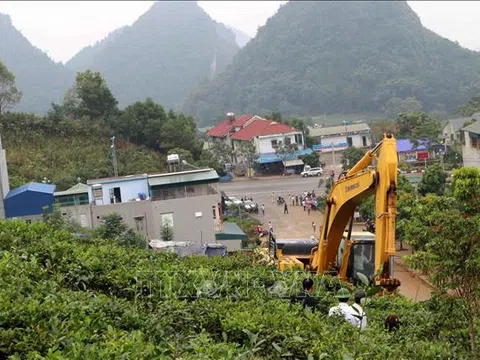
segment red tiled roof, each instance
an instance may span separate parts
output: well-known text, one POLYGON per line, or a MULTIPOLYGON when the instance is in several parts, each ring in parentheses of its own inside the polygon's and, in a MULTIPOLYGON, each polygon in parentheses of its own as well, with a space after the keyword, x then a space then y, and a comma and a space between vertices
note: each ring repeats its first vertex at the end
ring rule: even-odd
POLYGON ((208 130, 206 134, 210 136, 217 137, 223 137, 227 135, 234 127, 241 127, 254 116, 250 114, 244 114, 246 115, 242 115, 236 119, 233 125, 231 125, 227 119, 224 120, 209 130, 208 130))
POLYGON ((254 137, 257 136, 288 133, 296 130, 288 125, 264 119, 256 119, 249 124, 245 127, 234 134, 230 139, 243 140, 250 140, 254 137))

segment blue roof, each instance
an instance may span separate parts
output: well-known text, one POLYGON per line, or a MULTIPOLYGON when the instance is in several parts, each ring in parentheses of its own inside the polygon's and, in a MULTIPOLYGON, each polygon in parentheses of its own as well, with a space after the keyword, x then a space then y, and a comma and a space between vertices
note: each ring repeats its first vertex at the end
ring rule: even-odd
POLYGON ((419 141, 418 142, 418 146, 415 148, 414 144, 408 139, 398 139, 396 140, 397 152, 399 153, 413 151, 420 150, 424 150, 426 149, 425 142, 419 141))
POLYGON ((26 184, 16 188, 10 191, 9 192, 5 199, 7 199, 27 191, 37 192, 50 194, 53 195, 55 191, 56 185, 47 184, 32 182, 26 184))
POLYGON ((300 156, 312 154, 313 150, 309 148, 305 149, 299 150, 292 154, 287 154, 284 159, 279 155, 275 153, 264 153, 259 155, 257 162, 261 164, 267 163, 280 162, 284 160, 294 160, 298 158, 300 156))

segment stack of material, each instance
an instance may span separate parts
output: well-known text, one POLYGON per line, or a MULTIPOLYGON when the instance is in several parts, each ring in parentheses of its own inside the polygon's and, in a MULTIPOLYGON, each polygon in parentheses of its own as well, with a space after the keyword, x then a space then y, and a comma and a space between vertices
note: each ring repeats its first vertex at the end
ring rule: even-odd
POLYGON ((189 242, 163 241, 159 240, 151 240, 149 243, 149 248, 155 251, 165 252, 170 253, 175 253, 181 257, 188 256, 196 255, 217 256, 225 256, 227 252, 226 246, 221 244, 205 244, 202 246, 195 243, 189 242))

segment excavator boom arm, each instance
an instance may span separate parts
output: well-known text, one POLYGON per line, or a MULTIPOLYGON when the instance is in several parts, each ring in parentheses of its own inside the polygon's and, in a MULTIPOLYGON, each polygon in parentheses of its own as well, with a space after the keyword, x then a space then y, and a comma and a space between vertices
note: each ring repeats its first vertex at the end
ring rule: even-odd
POLYGON ((312 269, 316 269, 318 274, 322 274, 333 266, 344 231, 356 208, 369 195, 375 194, 375 272, 382 272, 381 278, 389 278, 391 274, 390 258, 395 254, 395 227, 396 205, 396 194, 398 159, 395 140, 393 135, 384 135, 383 141, 370 151, 349 171, 335 183, 327 199, 327 207, 320 236, 319 246, 313 253, 311 259, 312 269), (376 169, 368 167, 374 158, 378 159, 376 169))

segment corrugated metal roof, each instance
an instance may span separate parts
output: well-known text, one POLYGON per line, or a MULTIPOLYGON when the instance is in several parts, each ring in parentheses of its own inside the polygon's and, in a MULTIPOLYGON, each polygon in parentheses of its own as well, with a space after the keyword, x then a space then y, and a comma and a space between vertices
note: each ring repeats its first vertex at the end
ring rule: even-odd
POLYGON ((216 171, 212 169, 205 169, 201 170, 198 170, 165 174, 151 175, 148 176, 148 182, 149 186, 164 186, 168 185, 211 180, 211 181, 216 182, 220 179, 216 171))
POLYGON ((138 180, 142 179, 147 178, 147 174, 137 174, 135 175, 130 175, 114 177, 95 179, 87 180, 87 185, 91 185, 99 183, 114 182, 129 181, 134 180, 138 180))
POLYGON ((287 160, 283 161, 283 164, 285 167, 294 166, 304 165, 303 161, 301 159, 297 159, 295 160, 287 160))
POLYGON ((223 137, 227 135, 234 127, 243 127, 244 124, 251 119, 251 118, 255 116, 250 114, 245 114, 235 119, 235 121, 232 125, 227 118, 221 122, 207 131, 206 133, 208 136, 219 137, 223 137))
POLYGON ((223 225, 223 231, 215 234, 216 241, 217 240, 246 240, 249 238, 248 237, 241 229, 236 223, 228 222, 224 222, 223 225))
POLYGON ((80 183, 79 183, 64 191, 55 192, 54 195, 55 196, 63 196, 72 195, 83 194, 88 193, 88 185, 80 183))
POLYGON ((19 194, 27 191, 45 193, 49 194, 53 194, 55 190, 56 186, 57 185, 39 183, 33 182, 31 182, 16 188, 10 191, 5 198, 6 199, 10 198, 19 194))
POLYGON ((475 122, 461 129, 462 130, 473 133, 478 134, 480 134, 480 121, 475 121, 475 122))
POLYGON ((334 126, 319 128, 309 128, 310 136, 315 137, 327 136, 334 135, 338 135, 342 134, 359 132, 370 131, 370 127, 365 123, 359 123, 357 124, 351 124, 334 126))

